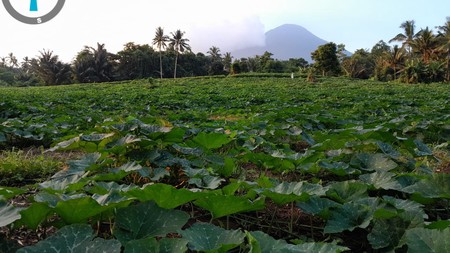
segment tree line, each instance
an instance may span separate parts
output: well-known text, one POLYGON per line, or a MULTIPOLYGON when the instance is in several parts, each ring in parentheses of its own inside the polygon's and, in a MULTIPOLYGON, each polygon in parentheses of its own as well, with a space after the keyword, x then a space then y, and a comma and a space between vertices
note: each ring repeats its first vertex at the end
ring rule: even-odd
POLYGON ((346 56, 343 52, 344 46, 331 43, 321 46, 312 54, 312 58, 316 61, 313 65, 315 72, 324 75, 344 75, 353 78, 369 79, 370 78, 382 81, 391 81, 395 80, 400 82, 409 83, 450 82, 450 17, 448 17, 444 25, 436 27, 436 32, 428 27, 417 30, 414 20, 405 21, 400 26, 403 31, 391 39, 388 43, 398 43, 392 46, 383 41, 379 41, 371 50, 363 49, 356 50, 352 56, 346 56))
POLYGON ((154 78, 171 78, 216 75, 226 75, 231 73, 254 72, 295 72, 300 67, 308 67, 308 62, 302 58, 285 61, 274 60, 271 53, 267 52, 261 56, 238 59, 233 62, 233 58, 229 52, 222 54, 218 47, 212 46, 206 54, 192 52, 189 41, 185 36, 185 32, 178 30, 166 35, 163 28, 157 27, 151 46, 147 44, 142 45, 131 42, 125 44, 123 49, 115 54, 108 51, 104 44, 98 43, 95 47, 86 46, 78 53, 70 64, 62 62, 56 54, 49 50, 40 51, 38 56, 34 58, 25 57, 21 63, 11 52, 8 56, 0 58, 0 86, 19 86, 56 85, 76 83, 92 83, 154 78))
POLYGON ((321 46, 311 54, 314 63, 312 64, 301 58, 284 61, 276 60, 270 52, 246 58, 234 59, 230 52, 222 53, 218 47, 212 46, 206 54, 192 52, 189 41, 180 29, 167 35, 161 27, 156 28, 151 45, 147 44, 140 45, 132 42, 125 44, 123 49, 115 54, 108 52, 104 44, 98 43, 95 47, 86 46, 77 54, 71 63, 64 63, 51 50, 43 50, 36 58, 25 57, 20 63, 13 53, 0 58, 0 86, 23 86, 120 81, 150 78, 170 78, 215 75, 229 75, 249 72, 282 73, 299 72, 309 77, 318 75, 327 76, 347 76, 352 78, 371 79, 383 81, 398 81, 407 83, 430 82, 450 82, 450 16, 444 25, 436 27, 436 32, 427 27, 416 32, 415 20, 406 21, 401 24, 402 32, 392 38, 389 43, 397 43, 393 46, 381 40, 370 49, 359 49, 351 55, 346 54, 345 45, 331 42, 321 46))

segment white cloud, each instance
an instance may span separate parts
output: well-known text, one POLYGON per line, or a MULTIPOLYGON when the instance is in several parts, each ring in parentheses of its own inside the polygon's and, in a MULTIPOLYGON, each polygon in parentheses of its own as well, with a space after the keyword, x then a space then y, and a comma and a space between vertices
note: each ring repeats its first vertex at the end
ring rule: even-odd
POLYGON ((216 46, 220 48, 222 53, 223 53, 252 46, 261 46, 265 44, 264 26, 257 16, 253 16, 236 20, 222 20, 207 24, 202 24, 191 28, 188 35, 193 37, 191 44, 194 49, 206 53, 211 46, 216 46))

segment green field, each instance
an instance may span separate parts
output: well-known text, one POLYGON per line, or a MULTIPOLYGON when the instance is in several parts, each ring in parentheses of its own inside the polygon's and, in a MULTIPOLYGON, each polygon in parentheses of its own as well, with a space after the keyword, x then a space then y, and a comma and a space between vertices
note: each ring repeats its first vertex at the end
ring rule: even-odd
POLYGON ((249 77, 203 78, 168 80, 145 80, 119 83, 23 88, 0 88, 0 150, 0 211, 0 251, 9 252, 21 247, 17 242, 34 246, 22 248, 18 252, 43 252, 45 248, 65 249, 76 245, 87 252, 279 252, 447 252, 450 248, 450 146, 450 88, 448 84, 426 84, 409 85, 337 78, 322 79, 313 84, 280 76, 276 78, 249 77), (25 170, 20 157, 27 152, 40 161, 36 168, 25 170), (26 233, 28 238, 19 237, 26 233))

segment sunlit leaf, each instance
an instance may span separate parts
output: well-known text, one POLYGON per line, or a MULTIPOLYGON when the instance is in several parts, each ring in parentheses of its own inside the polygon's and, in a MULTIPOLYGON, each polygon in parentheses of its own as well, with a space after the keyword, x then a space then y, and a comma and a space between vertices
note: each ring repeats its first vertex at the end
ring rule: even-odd
POLYGON ((40 203, 36 202, 38 203, 34 203, 26 209, 21 211, 20 214, 21 214, 21 218, 19 222, 24 225, 31 229, 37 229, 40 224, 44 221, 45 221, 47 217, 51 211, 51 208, 45 203, 40 203))
POLYGON ((194 142, 208 149, 215 149, 219 148, 228 143, 232 141, 231 140, 228 135, 219 133, 209 133, 201 132, 195 137, 193 139, 194 142))
POLYGON ((358 169, 362 170, 371 171, 388 171, 393 169, 397 167, 397 164, 383 154, 358 154, 353 157, 351 161, 351 165, 358 169))
POLYGON ((196 251, 207 251, 226 252, 240 245, 244 240, 245 234, 239 230, 226 230, 208 223, 196 223, 189 228, 180 232, 184 239, 186 239, 190 242, 188 244, 189 249, 196 251))
POLYGON ((177 189, 171 185, 163 184, 154 184, 147 186, 143 189, 133 189, 126 193, 127 196, 131 196, 137 198, 140 202, 153 201, 160 207, 168 209, 172 209, 189 202, 194 200, 204 195, 203 193, 199 192, 195 192, 185 189, 177 189))
POLYGON ((368 196, 367 191, 368 188, 367 185, 360 182, 352 181, 345 181, 341 182, 338 182, 331 184, 327 192, 326 193, 327 196, 341 203, 344 203, 348 201, 360 199, 368 196))
POLYGON ((21 211, 22 210, 21 208, 17 208, 11 205, 7 205, 5 202, 1 202, 0 200, 0 227, 6 226, 21 218, 20 210, 21 211))
POLYGON ((374 188, 379 189, 391 190, 391 189, 395 190, 400 189, 403 187, 394 179, 395 175, 396 174, 385 171, 378 171, 380 172, 376 172, 369 174, 365 174, 360 176, 360 179, 364 182, 373 186, 374 188))
POLYGON ((0 187, 0 201, 5 200, 7 200, 16 196, 22 194, 26 192, 26 190, 18 188, 8 187, 0 187))
POLYGON ((207 210, 211 212, 212 216, 215 218, 219 218, 225 216, 242 212, 247 212, 260 210, 264 209, 265 205, 265 198, 259 198, 253 201, 245 197, 234 196, 216 195, 211 194, 206 196, 195 201, 194 204, 207 210))

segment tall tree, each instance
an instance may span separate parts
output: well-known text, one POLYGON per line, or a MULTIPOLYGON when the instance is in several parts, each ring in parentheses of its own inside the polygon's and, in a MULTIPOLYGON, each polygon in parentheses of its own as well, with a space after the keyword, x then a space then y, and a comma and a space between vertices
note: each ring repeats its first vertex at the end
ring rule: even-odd
POLYGON ((175 59, 174 78, 176 78, 178 59, 179 54, 184 52, 185 51, 190 51, 190 47, 188 43, 190 39, 183 38, 183 37, 185 33, 180 30, 176 30, 176 31, 171 33, 170 44, 169 44, 171 48, 175 51, 176 55, 175 59))
POLYGON ((395 45, 392 50, 389 51, 385 53, 385 61, 388 67, 389 67, 393 70, 393 74, 394 80, 397 79, 397 73, 405 61, 405 52, 403 47, 401 48, 397 45, 395 45))
POLYGON ((224 69, 226 72, 230 72, 231 69, 232 59, 233 58, 230 52, 226 52, 223 58, 224 69))
POLYGON ((439 49, 443 54, 446 60, 446 81, 450 81, 450 17, 447 17, 447 21, 446 22, 443 26, 437 26, 438 32, 437 40, 438 39, 440 43, 439 49))
POLYGON ((438 45, 438 40, 436 40, 435 35, 434 35, 432 30, 427 27, 426 28, 419 31, 413 40, 410 44, 414 51, 420 54, 424 63, 428 64, 430 61, 432 56, 436 53, 438 45))
POLYGON ((341 64, 342 68, 345 72, 348 77, 364 79, 370 78, 374 72, 375 62, 371 54, 367 51, 363 49, 357 49, 352 56, 344 58, 341 64))
POLYGON ((218 47, 214 46, 212 46, 207 53, 210 55, 211 59, 213 62, 221 60, 221 56, 220 49, 218 47))
POLYGON ((70 80, 71 70, 70 65, 63 63, 59 60, 57 55, 53 55, 53 51, 45 51, 40 52, 41 55, 36 59, 32 60, 31 64, 33 72, 47 85, 55 85, 66 84, 70 83, 71 79, 70 80))
POLYGON ((404 47, 406 47, 406 49, 409 55, 410 59, 412 58, 412 51, 411 44, 416 37, 417 35, 415 32, 415 21, 413 20, 403 22, 400 26, 400 28, 404 29, 404 33, 400 33, 390 40, 389 43, 396 41, 398 42, 402 42, 404 47))
POLYGON ((91 47, 90 48, 94 57, 94 68, 99 82, 102 82, 111 81, 113 77, 113 66, 111 56, 112 56, 106 49, 104 44, 97 43, 97 48, 91 47))
POLYGON ((139 79, 151 77, 161 77, 160 71, 159 71, 161 62, 157 54, 152 47, 147 44, 141 45, 130 42, 124 45, 124 49, 117 53, 118 62, 117 69, 117 73, 120 80, 124 80, 139 79))
POLYGON ((340 72, 340 65, 337 54, 337 47, 335 43, 331 42, 320 46, 319 45, 318 49, 311 53, 311 58, 315 61, 314 66, 316 69, 322 72, 322 76, 329 75, 338 75, 340 72))
POLYGON ((12 69, 18 67, 19 65, 18 66, 18 61, 16 57, 15 55, 14 57, 14 55, 12 52, 8 54, 9 67, 12 69))
POLYGON ((157 47, 159 52, 160 66, 160 76, 161 80, 163 78, 162 59, 162 49, 165 49, 167 46, 167 44, 165 43, 169 42, 169 37, 166 35, 164 35, 164 31, 162 27, 158 27, 156 30, 154 39, 153 40, 153 45, 157 45, 155 46, 157 47))
POLYGON ((73 64, 75 75, 76 80, 80 82, 105 82, 113 80, 113 65, 112 54, 108 53, 106 49, 104 44, 97 43, 97 47, 91 47, 85 46, 84 50, 79 52, 73 64))

